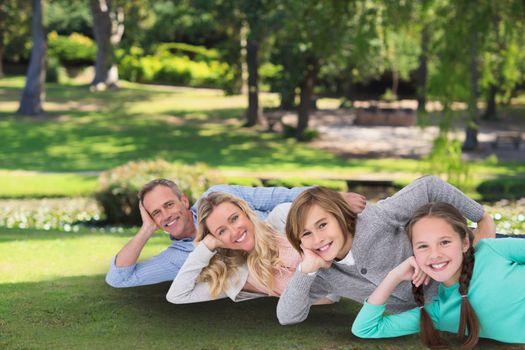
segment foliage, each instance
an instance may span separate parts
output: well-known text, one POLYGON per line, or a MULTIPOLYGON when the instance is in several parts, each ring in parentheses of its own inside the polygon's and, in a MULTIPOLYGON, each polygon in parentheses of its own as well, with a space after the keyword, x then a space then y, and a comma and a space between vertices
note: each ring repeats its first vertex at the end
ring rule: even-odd
MULTIPOLYGON (((29 58, 30 49, 29 44, 31 36, 30 31, 31 2, 27 1, 13 0, 2 0, 0 3, 0 60, 5 59, 14 62, 29 58)), ((4 73, 0 71, 0 77, 4 73)))
POLYGON ((511 199, 509 200, 517 199, 525 197, 525 182, 523 178, 515 177, 508 178, 499 178, 482 181, 476 188, 477 191, 481 196, 483 200, 491 201, 492 200, 498 200, 502 198, 511 199))
POLYGON ((75 232, 79 231, 79 224, 92 221, 98 221, 102 219, 102 214, 101 209, 93 199, 85 198, 51 199, 18 199, 0 200, 0 227, 27 229, 56 230, 58 231, 75 232))
POLYGON ((53 56, 52 57, 48 57, 46 67, 46 83, 64 83, 67 79, 67 74, 65 68, 61 66, 59 59, 53 56))
POLYGON ((120 166, 102 173, 99 180, 100 185, 95 197, 104 209, 107 223, 112 224, 140 225, 141 221, 137 194, 144 184, 156 178, 166 178, 175 181, 181 190, 189 199, 192 204, 199 198, 206 189, 213 185, 221 183, 221 178, 213 174, 208 167, 203 164, 196 164, 191 166, 178 163, 172 164, 162 160, 154 161, 132 161, 120 166))
POLYGON ((472 183, 469 178, 470 173, 469 164, 462 159, 461 142, 458 140, 451 140, 446 135, 442 134, 435 139, 431 153, 424 159, 425 163, 423 163, 423 172, 426 173, 443 176, 445 180, 467 191, 472 187, 472 183))
POLYGON ((67 36, 57 34, 57 32, 50 32, 48 35, 48 57, 56 57, 62 65, 91 65, 95 62, 96 49, 96 45, 92 39, 81 34, 77 33, 73 33, 67 36))
POLYGON ((127 55, 122 49, 116 54, 119 58, 119 72, 121 77, 130 81, 148 83, 156 82, 179 85, 198 86, 225 88, 232 83, 233 73, 230 67, 225 63, 211 58, 217 56, 213 50, 208 50, 202 47, 187 45, 180 45, 176 43, 169 43, 160 45, 154 55, 143 55, 143 49, 132 47, 127 55), (171 53, 183 51, 186 53, 178 56, 171 53), (192 60, 189 55, 197 60, 192 60), (186 55, 189 51, 191 54, 186 55))
POLYGON ((54 1, 49 1, 46 7, 46 23, 47 29, 51 32, 56 32, 62 35, 66 36, 72 33, 80 33, 83 35, 91 35, 92 31, 92 15, 87 1, 79 0, 52 0, 54 1))
MULTIPOLYGON (((525 196, 517 201, 501 200, 491 205, 485 205, 484 207, 487 211, 494 219, 498 233, 509 234, 525 234, 525 196)), ((525 192, 521 191, 522 195, 525 192)))

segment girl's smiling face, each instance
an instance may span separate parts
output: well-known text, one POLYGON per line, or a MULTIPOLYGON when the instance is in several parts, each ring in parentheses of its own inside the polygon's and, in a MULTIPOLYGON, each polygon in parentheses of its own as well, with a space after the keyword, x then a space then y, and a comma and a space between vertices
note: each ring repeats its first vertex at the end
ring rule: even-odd
POLYGON ((330 213, 318 205, 314 205, 309 209, 303 231, 300 235, 301 243, 303 247, 312 251, 321 257, 324 261, 331 261, 344 258, 350 250, 352 245, 352 238, 348 237, 345 242, 344 234, 336 218, 330 213))
POLYGON ((455 232, 452 226, 444 220, 436 217, 429 216, 423 218, 414 224, 412 230, 412 245, 415 258, 421 269, 433 279, 446 285, 449 286, 459 281, 463 259, 463 254, 469 249, 469 241, 466 237, 463 241, 457 232, 455 232))

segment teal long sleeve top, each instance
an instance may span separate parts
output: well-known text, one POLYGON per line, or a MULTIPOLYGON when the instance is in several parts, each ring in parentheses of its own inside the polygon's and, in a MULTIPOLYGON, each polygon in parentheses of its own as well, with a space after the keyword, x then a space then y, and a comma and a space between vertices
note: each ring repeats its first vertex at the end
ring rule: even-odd
MULTIPOLYGON (((480 241, 476 247, 474 268, 468 294, 468 298, 478 317, 480 324, 480 337, 488 338, 507 343, 525 343, 525 239, 506 238, 504 239, 485 239, 480 241)), ((385 305, 372 305, 365 302, 352 327, 352 333, 361 338, 377 338, 394 337, 411 334, 418 333, 420 328, 420 311, 418 307, 399 314, 385 315, 385 305)), ((459 282, 449 287, 440 284, 437 297, 429 304, 425 305, 425 309, 429 314, 436 328, 442 331, 457 333, 459 323, 461 298, 459 292, 459 282)))

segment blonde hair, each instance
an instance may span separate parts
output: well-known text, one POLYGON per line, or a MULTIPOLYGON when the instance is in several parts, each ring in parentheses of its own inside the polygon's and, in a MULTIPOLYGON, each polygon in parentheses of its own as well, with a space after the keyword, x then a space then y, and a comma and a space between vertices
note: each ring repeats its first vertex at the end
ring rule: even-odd
POLYGON ((206 224, 206 220, 217 206, 226 202, 232 203, 245 213, 254 226, 255 246, 251 252, 220 248, 217 249, 217 253, 212 257, 208 266, 201 271, 200 280, 209 283, 211 296, 215 299, 227 286, 227 281, 236 271, 242 264, 247 264, 249 272, 255 279, 258 282, 267 289, 269 295, 273 289, 274 268, 279 264, 279 257, 278 244, 276 239, 274 230, 267 224, 257 217, 255 213, 248 205, 245 201, 224 192, 212 192, 206 197, 200 199, 198 206, 198 232, 196 238, 196 242, 203 240, 210 232, 206 224))
POLYGON ((322 187, 314 187, 301 192, 293 202, 287 217, 285 230, 288 239, 291 244, 298 252, 302 254, 301 241, 301 235, 303 231, 310 208, 317 205, 335 217, 343 233, 345 245, 348 237, 353 237, 355 233, 356 218, 356 214, 350 209, 349 205, 343 197, 336 191, 322 187))

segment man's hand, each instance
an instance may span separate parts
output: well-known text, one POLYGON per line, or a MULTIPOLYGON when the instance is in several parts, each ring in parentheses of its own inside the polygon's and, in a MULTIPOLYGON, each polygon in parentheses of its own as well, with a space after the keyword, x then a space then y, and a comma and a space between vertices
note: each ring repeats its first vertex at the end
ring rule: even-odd
POLYGON ((313 251, 309 249, 306 249, 302 244, 301 246, 303 253, 301 267, 301 271, 306 274, 316 272, 321 268, 327 268, 331 266, 332 262, 326 261, 313 251))
POLYGON ((141 200, 140 202, 139 200, 139 208, 141 216, 142 222, 142 227, 144 230, 144 232, 149 233, 149 236, 152 236, 155 231, 159 228, 150 215, 144 207, 141 200))
POLYGON ((351 210, 356 214, 357 214, 361 213, 364 209, 366 205, 366 197, 360 194, 352 192, 340 192, 340 193, 349 205, 351 210))

